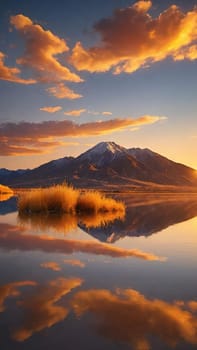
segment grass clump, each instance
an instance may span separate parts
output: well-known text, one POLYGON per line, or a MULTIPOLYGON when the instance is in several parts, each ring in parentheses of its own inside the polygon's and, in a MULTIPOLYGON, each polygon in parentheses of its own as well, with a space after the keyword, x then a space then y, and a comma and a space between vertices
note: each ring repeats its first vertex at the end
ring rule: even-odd
POLYGON ((7 186, 5 186, 0 184, 0 195, 3 194, 13 194, 13 190, 7 186))
POLYGON ((94 214, 108 212, 112 212, 123 211, 125 210, 124 205, 123 203, 107 197, 105 196, 101 193, 97 191, 86 191, 79 196, 77 203, 77 211, 81 213, 85 212, 87 213, 94 214))
POLYGON ((23 213, 28 214, 42 213, 47 214, 51 213, 58 214, 68 213, 75 214, 79 214, 83 213, 90 214, 94 214, 110 212, 125 212, 125 208, 123 203, 107 197, 97 191, 87 191, 83 193, 82 191, 75 189, 71 186, 63 184, 64 185, 58 185, 47 188, 42 188, 28 191, 20 195, 18 201, 18 206, 19 214, 23 213))
POLYGON ((71 213, 75 211, 76 206, 79 193, 73 187, 65 185, 55 185, 57 186, 52 186, 48 188, 42 188, 34 190, 33 189, 20 195, 18 201, 18 205, 19 213, 26 213, 30 214, 37 213, 71 213))

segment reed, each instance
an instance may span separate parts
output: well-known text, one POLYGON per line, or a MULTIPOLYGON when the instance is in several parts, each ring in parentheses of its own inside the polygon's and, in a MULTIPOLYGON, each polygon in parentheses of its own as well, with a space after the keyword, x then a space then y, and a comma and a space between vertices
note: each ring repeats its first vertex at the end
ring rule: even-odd
POLYGON ((24 213, 24 212, 29 214, 34 213, 71 213, 75 211, 76 206, 79 193, 73 187, 65 185, 55 185, 57 186, 52 186, 48 188, 40 188, 35 190, 31 190, 26 192, 19 195, 18 203, 18 207, 19 213, 24 213))
POLYGON ((119 211, 123 212, 125 209, 124 204, 121 202, 105 196, 101 193, 97 191, 90 191, 90 190, 83 193, 78 197, 77 206, 77 212, 84 213, 82 212, 95 214, 101 212, 101 213, 108 212, 115 212, 119 211))
POLYGON ((71 186, 64 184, 62 185, 58 185, 47 188, 40 188, 35 190, 30 190, 19 195, 18 202, 18 206, 19 214, 28 214, 42 213, 47 214, 51 213, 60 214, 66 213, 73 214, 80 214, 82 213, 93 214, 111 212, 120 212, 125 213, 125 207, 123 203, 107 197, 97 191, 87 191, 83 193, 81 190, 75 189, 71 186))
POLYGON ((13 190, 7 186, 1 185, 0 183, 0 194, 13 194, 13 190))

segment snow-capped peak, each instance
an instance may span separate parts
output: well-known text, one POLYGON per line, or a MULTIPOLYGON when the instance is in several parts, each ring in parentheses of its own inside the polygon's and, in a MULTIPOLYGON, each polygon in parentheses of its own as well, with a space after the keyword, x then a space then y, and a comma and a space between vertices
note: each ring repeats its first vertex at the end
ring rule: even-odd
POLYGON ((101 154, 105 152, 105 151, 109 151, 114 154, 117 152, 121 152, 125 150, 124 147, 122 147, 118 145, 114 142, 101 142, 99 143, 91 149, 90 148, 89 152, 97 153, 101 153, 101 154))
POLYGON ((114 142, 101 142, 99 143, 87 151, 79 156, 80 160, 84 160, 85 159, 95 163, 96 160, 97 165, 101 166, 102 165, 106 162, 105 161, 110 159, 111 160, 115 158, 121 154, 127 152, 126 148, 122 147, 118 145, 114 142))

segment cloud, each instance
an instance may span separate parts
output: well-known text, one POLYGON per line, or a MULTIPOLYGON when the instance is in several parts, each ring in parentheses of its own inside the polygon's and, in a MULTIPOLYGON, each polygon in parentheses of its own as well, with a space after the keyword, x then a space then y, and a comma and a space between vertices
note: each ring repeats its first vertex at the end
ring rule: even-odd
POLYGON ((174 59, 175 61, 179 61, 184 59, 188 59, 193 60, 197 59, 197 45, 192 45, 192 46, 188 48, 184 48, 175 54, 174 59))
POLYGON ((50 113, 54 113, 61 110, 63 108, 60 106, 49 106, 47 107, 48 106, 40 108, 40 110, 46 112, 50 113))
POLYGON ((32 79, 24 79, 19 76, 20 72, 21 73, 20 69, 19 69, 15 67, 8 67, 4 65, 5 54, 0 51, 0 80, 3 80, 12 82, 16 83, 25 84, 27 85, 36 83, 36 80, 32 79))
POLYGON ((64 320, 68 314, 68 310, 66 307, 56 304, 61 298, 69 293, 73 289, 81 285, 82 284, 82 280, 78 278, 73 278, 67 279, 63 278, 59 278, 51 281, 45 285, 39 286, 36 292, 31 296, 24 299, 20 304, 25 314, 24 324, 15 331, 12 335, 15 340, 19 341, 23 341, 27 339, 37 332, 50 327, 59 322, 64 320))
POLYGON ((54 86, 47 89, 46 90, 49 94, 59 99, 71 99, 71 100, 80 98, 83 96, 81 95, 76 93, 71 89, 66 86, 62 83, 59 83, 54 86))
POLYGON ((0 123, 0 155, 4 156, 13 155, 34 154, 45 153, 52 147, 61 146, 63 143, 53 139, 70 136, 68 137, 83 137, 91 135, 101 135, 123 130, 133 127, 138 127, 144 125, 152 124, 165 119, 165 117, 145 115, 135 119, 129 118, 122 119, 120 118, 102 121, 91 122, 80 124, 75 123, 72 121, 65 120, 59 121, 46 121, 38 123, 31 122, 7 123, 0 123))
POLYGON ((102 114, 103 115, 109 116, 112 115, 112 112, 108 111, 103 111, 102 114))
POLYGON ((54 271, 60 271, 61 269, 60 265, 56 262, 52 261, 48 262, 45 262, 40 264, 41 267, 43 268, 50 269, 54 271))
POLYGON ((0 312, 2 312, 5 310, 5 306, 4 304, 7 298, 14 297, 16 297, 20 295, 20 291, 19 288, 25 286, 35 286, 36 284, 36 282, 27 280, 25 281, 21 281, 9 283, 5 285, 0 286, 0 312))
POLYGON ((96 115, 94 116, 100 115, 111 116, 113 113, 109 111, 104 111, 102 112, 91 110, 86 111, 89 113, 87 114, 96 115))
POLYGON ((80 109, 76 110, 71 110, 63 113, 65 114, 63 115, 74 116, 76 117, 79 116, 83 113, 86 112, 86 109, 80 109))
POLYGON ((64 262, 66 264, 68 264, 72 266, 77 266, 82 268, 85 267, 85 263, 77 259, 65 259, 64 262))
POLYGON ((94 25, 94 31, 100 35, 100 42, 95 46, 86 49, 82 46, 81 42, 77 42, 70 57, 70 62, 79 70, 86 70, 90 72, 104 72, 113 69, 114 74, 119 74, 122 72, 131 73, 141 68, 146 67, 156 62, 164 60, 167 56, 175 60, 181 60, 185 59, 194 60, 197 56, 197 47, 194 43, 197 38, 197 8, 195 7, 191 10, 185 13, 176 5, 172 5, 155 18, 146 12, 152 7, 152 2, 141 0, 128 7, 115 10, 112 16, 101 20, 94 25))
POLYGON ((0 136, 0 155, 7 156, 12 156, 31 155, 44 154, 49 152, 49 151, 55 147, 62 146, 66 144, 66 143, 58 141, 49 141, 45 140, 44 142, 39 140, 40 139, 26 138, 24 136, 24 139, 18 137, 10 139, 6 137, 1 138, 3 137, 0 136))
POLYGON ((21 34, 25 41, 25 50, 23 56, 17 59, 17 63, 21 65, 29 68, 35 73, 37 81, 50 83, 51 82, 67 81, 78 82, 83 81, 77 74, 73 73, 65 66, 61 64, 58 60, 56 56, 64 53, 68 51, 69 49, 65 40, 61 39, 50 31, 44 29, 38 24, 33 23, 30 18, 22 14, 18 14, 18 15, 10 17, 10 22, 21 34))
POLYGON ((143 349, 144 350, 150 350, 152 337, 159 339, 166 343, 167 347, 175 348, 178 343, 186 342, 190 344, 197 344, 197 317, 190 312, 187 308, 187 304, 182 300, 181 304, 167 302, 157 299, 150 300, 137 291, 132 289, 124 290, 117 290, 115 294, 108 290, 101 290, 91 289, 93 290, 80 291, 74 295, 71 304, 77 316, 80 317, 87 313, 91 313, 91 326, 93 323, 99 334, 117 343, 125 343, 135 350, 143 349))
POLYGON ((12 250, 30 251, 39 250, 45 252, 51 252, 63 254, 71 254, 75 252, 87 253, 91 254, 109 256, 113 258, 133 257, 149 261, 163 261, 163 258, 150 253, 144 252, 140 250, 134 249, 126 249, 103 243, 96 241, 88 240, 66 239, 60 239, 45 235, 42 236, 22 233, 20 227, 14 226, 7 224, 0 224, 0 244, 1 248, 11 251, 12 250))

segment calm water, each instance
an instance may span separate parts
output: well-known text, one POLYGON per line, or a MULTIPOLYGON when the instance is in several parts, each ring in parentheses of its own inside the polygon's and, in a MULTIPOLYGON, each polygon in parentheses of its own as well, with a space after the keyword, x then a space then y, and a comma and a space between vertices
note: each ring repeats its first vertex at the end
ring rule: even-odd
POLYGON ((22 349, 35 350, 43 349, 52 350, 78 349, 95 350, 105 349, 110 350, 124 349, 143 350, 160 350, 177 349, 184 350, 197 349, 197 195, 158 195, 142 194, 121 196, 127 206, 126 218, 118 219, 113 216, 76 218, 71 216, 57 217, 17 217, 16 198, 1 198, 0 207, 0 350, 22 349))

